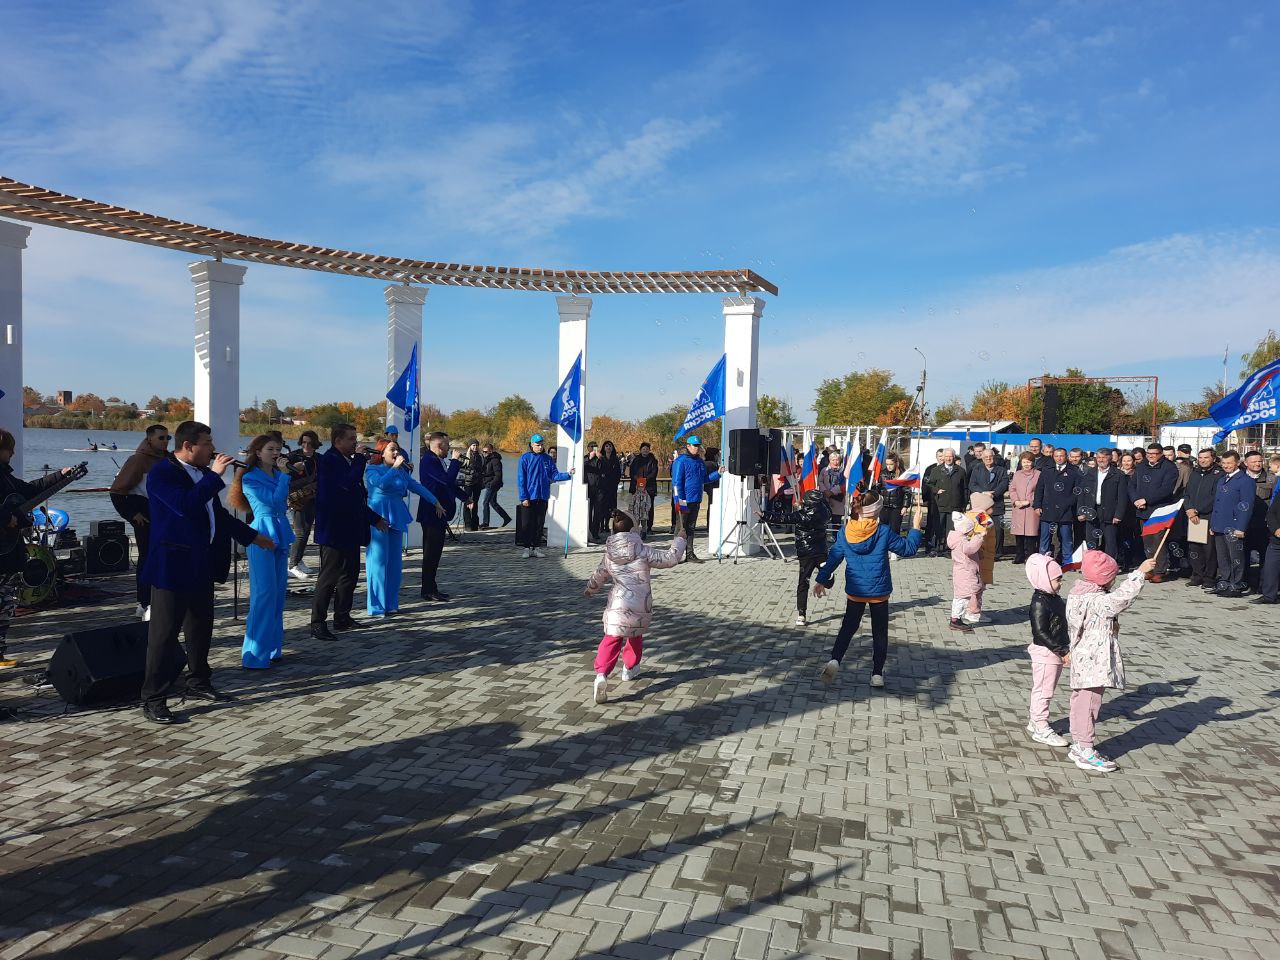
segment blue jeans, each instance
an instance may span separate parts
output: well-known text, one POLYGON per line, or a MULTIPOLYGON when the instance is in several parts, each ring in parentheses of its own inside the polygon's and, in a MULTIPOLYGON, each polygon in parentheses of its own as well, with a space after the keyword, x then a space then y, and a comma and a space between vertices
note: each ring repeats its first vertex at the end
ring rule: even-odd
POLYGON ((1040 524, 1040 553, 1053 557, 1052 532, 1056 529, 1059 537, 1062 553, 1060 563, 1064 566, 1071 561, 1074 548, 1073 539, 1073 526, 1072 521, 1050 522, 1042 520, 1040 524))
POLYGON ((497 498, 498 491, 502 488, 492 488, 486 487, 481 491, 478 508, 481 518, 481 525, 485 527, 490 526, 491 510, 496 511, 505 523, 510 523, 511 517, 500 504, 497 498))

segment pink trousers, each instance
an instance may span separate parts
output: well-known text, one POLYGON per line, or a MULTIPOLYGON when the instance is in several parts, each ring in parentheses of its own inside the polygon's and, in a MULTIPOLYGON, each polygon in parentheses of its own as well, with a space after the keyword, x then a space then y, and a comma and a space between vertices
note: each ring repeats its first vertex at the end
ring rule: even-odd
POLYGON ((1093 747, 1095 732, 1095 723, 1102 703, 1104 687, 1072 689, 1070 704, 1070 734, 1073 741, 1083 747, 1093 747))
POLYGON ((1051 700, 1064 667, 1064 659, 1045 647, 1033 643, 1027 647, 1032 661, 1032 687, 1029 699, 1029 720, 1037 730, 1048 726, 1051 700))
POLYGON ((595 660, 595 673, 608 675, 615 666, 620 654, 626 668, 633 668, 641 661, 643 640, 642 636, 622 637, 605 634, 600 642, 595 660))

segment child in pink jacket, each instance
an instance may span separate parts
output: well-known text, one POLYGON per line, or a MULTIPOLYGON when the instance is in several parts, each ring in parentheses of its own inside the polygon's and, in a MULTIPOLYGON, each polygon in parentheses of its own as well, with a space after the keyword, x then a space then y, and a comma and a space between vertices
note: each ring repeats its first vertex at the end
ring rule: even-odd
POLYGON ((973 625, 981 621, 981 605, 984 588, 981 577, 978 556, 981 551, 986 530, 967 514, 953 511, 952 518, 953 530, 947 534, 947 544, 952 556, 953 597, 950 624, 951 629, 963 632, 971 632, 973 625))

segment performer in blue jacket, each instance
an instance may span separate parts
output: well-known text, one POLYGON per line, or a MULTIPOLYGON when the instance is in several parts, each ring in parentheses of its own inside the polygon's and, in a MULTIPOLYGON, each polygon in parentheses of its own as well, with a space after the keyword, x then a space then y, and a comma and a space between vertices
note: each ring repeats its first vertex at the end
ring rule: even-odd
POLYGON ((569 480, 575 471, 571 469, 569 473, 559 472, 556 463, 545 451, 542 434, 533 434, 530 439, 528 451, 523 454, 518 464, 517 485, 519 506, 516 535, 516 545, 523 548, 522 557, 526 559, 533 557, 543 558, 545 554, 539 549, 541 533, 545 520, 551 484, 569 480))
POLYGON ((259 435, 250 444, 245 458, 246 469, 239 472, 228 495, 228 503, 237 510, 249 513, 249 525, 259 533, 271 538, 275 545, 274 551, 251 551, 249 557, 250 600, 242 651, 242 666, 251 669, 265 669, 281 656, 284 637, 283 614, 287 589, 289 552, 295 536, 290 523, 288 507, 289 477, 281 443, 271 435, 259 435))
POLYGON ((215 582, 225 582, 231 563, 230 539, 268 551, 275 550, 275 542, 230 515, 217 497, 224 485, 223 475, 233 458, 215 452, 209 426, 186 420, 174 431, 174 453, 152 467, 147 476, 152 542, 142 573, 142 581, 151 587, 151 614, 142 698, 144 718, 163 725, 176 721, 166 704, 167 688, 172 681, 163 676, 164 665, 180 648, 178 634, 184 634, 190 679, 185 696, 210 701, 229 699, 213 687, 208 659, 213 623, 215 582))
POLYGON ((686 543, 686 561, 703 562, 694 552, 694 533, 705 485, 717 481, 720 477, 718 470, 709 473, 707 465, 703 459, 701 438, 692 435, 686 439, 686 451, 673 462, 671 470, 673 503, 678 507, 682 521, 686 543))
POLYGON ((365 474, 365 484, 369 491, 369 508, 388 523, 386 531, 373 529, 366 555, 367 611, 371 616, 388 616, 399 612, 399 598, 402 579, 403 538, 413 519, 404 498, 410 492, 416 493, 440 517, 444 511, 430 491, 403 469, 405 458, 397 441, 386 437, 377 442, 376 449, 381 461, 369 464, 365 474))
POLYGON ((337 639, 327 626, 328 609, 331 601, 334 607, 334 629, 341 631, 354 628, 357 624, 350 614, 359 572, 361 547, 369 545, 371 526, 383 531, 388 530, 387 521, 368 508, 364 476, 369 457, 356 451, 357 435, 353 425, 339 424, 331 428, 331 448, 317 458, 317 479, 315 541, 320 546, 321 568, 317 579, 311 618, 311 636, 317 639, 329 641, 337 639))
POLYGON ((439 589, 437 577, 447 526, 456 513, 456 501, 461 494, 456 482, 461 463, 456 451, 449 459, 449 435, 441 431, 436 431, 428 435, 419 468, 419 478, 423 486, 431 492, 435 499, 435 506, 420 498, 416 517, 423 528, 421 599, 433 602, 446 602, 451 596, 439 589))

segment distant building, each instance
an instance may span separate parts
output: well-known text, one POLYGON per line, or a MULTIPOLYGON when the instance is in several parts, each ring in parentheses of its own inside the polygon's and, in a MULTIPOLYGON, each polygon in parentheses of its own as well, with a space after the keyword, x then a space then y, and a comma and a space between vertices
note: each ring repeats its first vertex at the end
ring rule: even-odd
POLYGON ((55 392, 55 399, 58 405, 64 407, 68 407, 72 403, 74 396, 74 392, 70 390, 60 390, 55 392))

